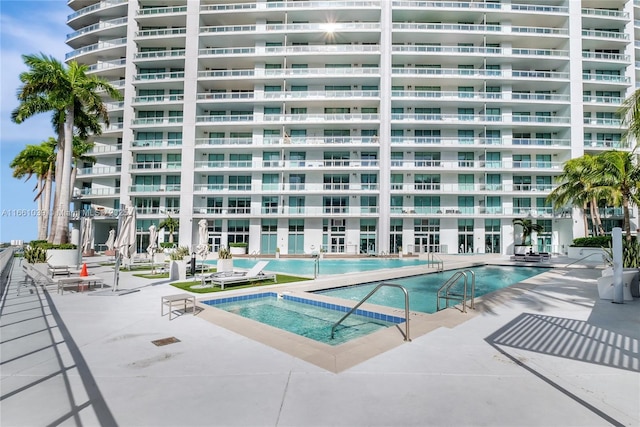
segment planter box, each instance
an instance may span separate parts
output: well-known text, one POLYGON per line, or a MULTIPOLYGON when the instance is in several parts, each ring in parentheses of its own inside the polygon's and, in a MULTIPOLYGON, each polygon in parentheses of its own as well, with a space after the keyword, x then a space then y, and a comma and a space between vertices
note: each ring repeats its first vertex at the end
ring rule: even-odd
POLYGON ((569 259, 579 259, 585 258, 585 263, 586 262, 597 263, 602 263, 605 255, 604 249, 593 247, 569 247, 567 255, 569 259), (601 256, 595 255, 591 254, 598 254, 601 256), (590 256, 587 258, 584 257, 590 256))
POLYGON ((531 246, 529 245, 525 246, 521 245, 518 245, 514 246, 514 255, 524 255, 528 253, 531 249, 531 246))
POLYGON ((63 266, 74 266, 78 265, 78 249, 47 249, 47 261, 50 265, 63 266))
POLYGON ((233 247, 233 246, 229 248, 230 253, 233 255, 243 255, 247 253, 247 247, 233 247))
POLYGON ((233 270, 233 259, 218 259, 217 262, 217 272, 232 272, 233 270))

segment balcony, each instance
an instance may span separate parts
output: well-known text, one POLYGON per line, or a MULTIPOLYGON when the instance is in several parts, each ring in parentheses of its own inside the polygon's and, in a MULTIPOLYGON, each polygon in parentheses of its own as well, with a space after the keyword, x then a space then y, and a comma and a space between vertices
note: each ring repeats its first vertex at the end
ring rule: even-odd
POLYGON ((77 176, 98 175, 120 174, 121 170, 121 166, 95 166, 88 168, 82 168, 77 170, 77 176))

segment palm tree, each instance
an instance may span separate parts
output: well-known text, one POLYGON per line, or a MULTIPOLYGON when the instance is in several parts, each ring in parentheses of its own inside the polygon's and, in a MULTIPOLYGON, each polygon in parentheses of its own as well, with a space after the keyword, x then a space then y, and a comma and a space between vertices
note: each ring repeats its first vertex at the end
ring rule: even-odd
POLYGON ((595 234, 604 234, 604 231, 598 209, 598 200, 600 200, 601 192, 596 189, 592 178, 592 174, 596 167, 597 161, 595 157, 589 155, 585 155, 581 157, 572 159, 566 162, 563 167, 563 172, 557 177, 557 181, 562 182, 547 196, 547 200, 551 202, 556 209, 569 205, 582 209, 583 213, 583 218, 584 234, 588 236, 588 222, 586 214, 588 208, 590 211, 595 234))
MULTIPOLYGON (((73 139, 76 122, 76 116, 80 117, 84 113, 98 117, 108 125, 108 112, 98 91, 104 91, 108 97, 118 100, 122 98, 120 92, 103 79, 85 74, 89 68, 72 60, 66 67, 54 58, 41 54, 39 55, 23 55, 23 59, 29 70, 20 74, 21 86, 18 93, 18 99, 21 103, 12 113, 12 118, 17 124, 38 113, 53 111, 58 119, 55 123, 59 129, 58 149, 60 154, 57 161, 55 215, 65 217, 70 205, 71 197, 71 182, 73 151, 73 139)), ((68 243, 68 221, 58 221, 53 230, 52 244, 68 243)))
POLYGON ((26 176, 27 181, 35 174, 37 179, 35 190, 37 191, 34 200, 37 201, 38 211, 38 240, 45 240, 48 234, 49 216, 51 200, 52 180, 53 172, 55 165, 55 155, 56 140, 52 137, 38 145, 27 145, 11 162, 9 166, 13 169, 13 177, 20 179, 26 176))
POLYGON ((597 166, 590 174, 588 178, 596 182, 596 188, 607 196, 608 201, 614 206, 622 206, 624 219, 623 226, 628 241, 631 241, 630 216, 630 204, 640 205, 640 167, 634 154, 630 152, 612 150, 601 153, 597 157, 598 161, 597 166))
POLYGON ((160 222, 158 226, 159 229, 164 228, 166 228, 169 233, 169 243, 173 243, 174 241, 174 235, 175 231, 179 228, 179 221, 173 218, 169 215, 168 214, 167 218, 160 222))
POLYGON ((640 139, 640 89, 637 89, 634 93, 625 100, 620 108, 619 107, 618 113, 622 120, 623 126, 625 126, 626 130, 624 134, 624 140, 628 141, 636 139, 636 149, 638 146, 638 142, 640 139))
POLYGON ((526 246, 532 246, 531 237, 534 232, 540 232, 544 231, 544 227, 542 225, 535 223, 530 219, 517 218, 512 221, 514 226, 516 225, 522 227, 522 244, 526 246))

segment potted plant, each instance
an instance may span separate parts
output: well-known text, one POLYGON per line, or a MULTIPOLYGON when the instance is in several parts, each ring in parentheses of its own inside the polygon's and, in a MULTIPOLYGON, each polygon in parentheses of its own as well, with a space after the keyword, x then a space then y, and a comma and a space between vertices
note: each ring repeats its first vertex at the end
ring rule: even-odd
POLYGON ((247 253, 248 244, 245 242, 234 242, 229 244, 229 248, 230 252, 234 255, 242 255, 247 253))
POLYGON ((278 246, 276 249, 275 255, 276 259, 279 259, 280 257, 280 249, 278 246))
POLYGON ((399 258, 403 258, 402 246, 398 246, 398 254, 399 258))
POLYGON ((218 252, 217 268, 217 272, 229 272, 233 271, 233 263, 232 254, 226 247, 221 247, 218 252))
POLYGON ((169 270, 170 280, 182 280, 186 279, 186 265, 183 261, 185 257, 189 255, 189 249, 184 246, 183 247, 179 247, 170 252, 169 256, 170 260, 169 265, 169 270))
POLYGON ((514 254, 524 254, 531 251, 532 245, 532 241, 531 237, 534 232, 540 232, 544 231, 544 227, 542 225, 535 223, 530 219, 517 218, 512 221, 514 226, 520 226, 522 230, 521 244, 514 244, 514 254))

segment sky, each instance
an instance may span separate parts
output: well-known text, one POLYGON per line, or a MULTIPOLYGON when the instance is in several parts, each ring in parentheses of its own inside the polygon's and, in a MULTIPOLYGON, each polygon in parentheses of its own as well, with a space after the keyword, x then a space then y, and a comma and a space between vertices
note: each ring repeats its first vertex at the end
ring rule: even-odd
POLYGON ((35 177, 26 182, 12 177, 12 170, 8 165, 27 144, 37 145, 55 134, 50 123, 51 115, 41 114, 30 118, 20 125, 14 124, 11 120, 11 113, 18 104, 16 94, 20 85, 19 74, 27 69, 22 59, 22 55, 44 53, 63 62, 65 54, 72 50, 65 43, 66 35, 72 31, 66 24, 67 17, 72 11, 67 5, 67 0, 0 0, 0 160, 0 242, 8 242, 12 240, 23 240, 27 242, 37 238, 37 207, 34 197, 35 177))

